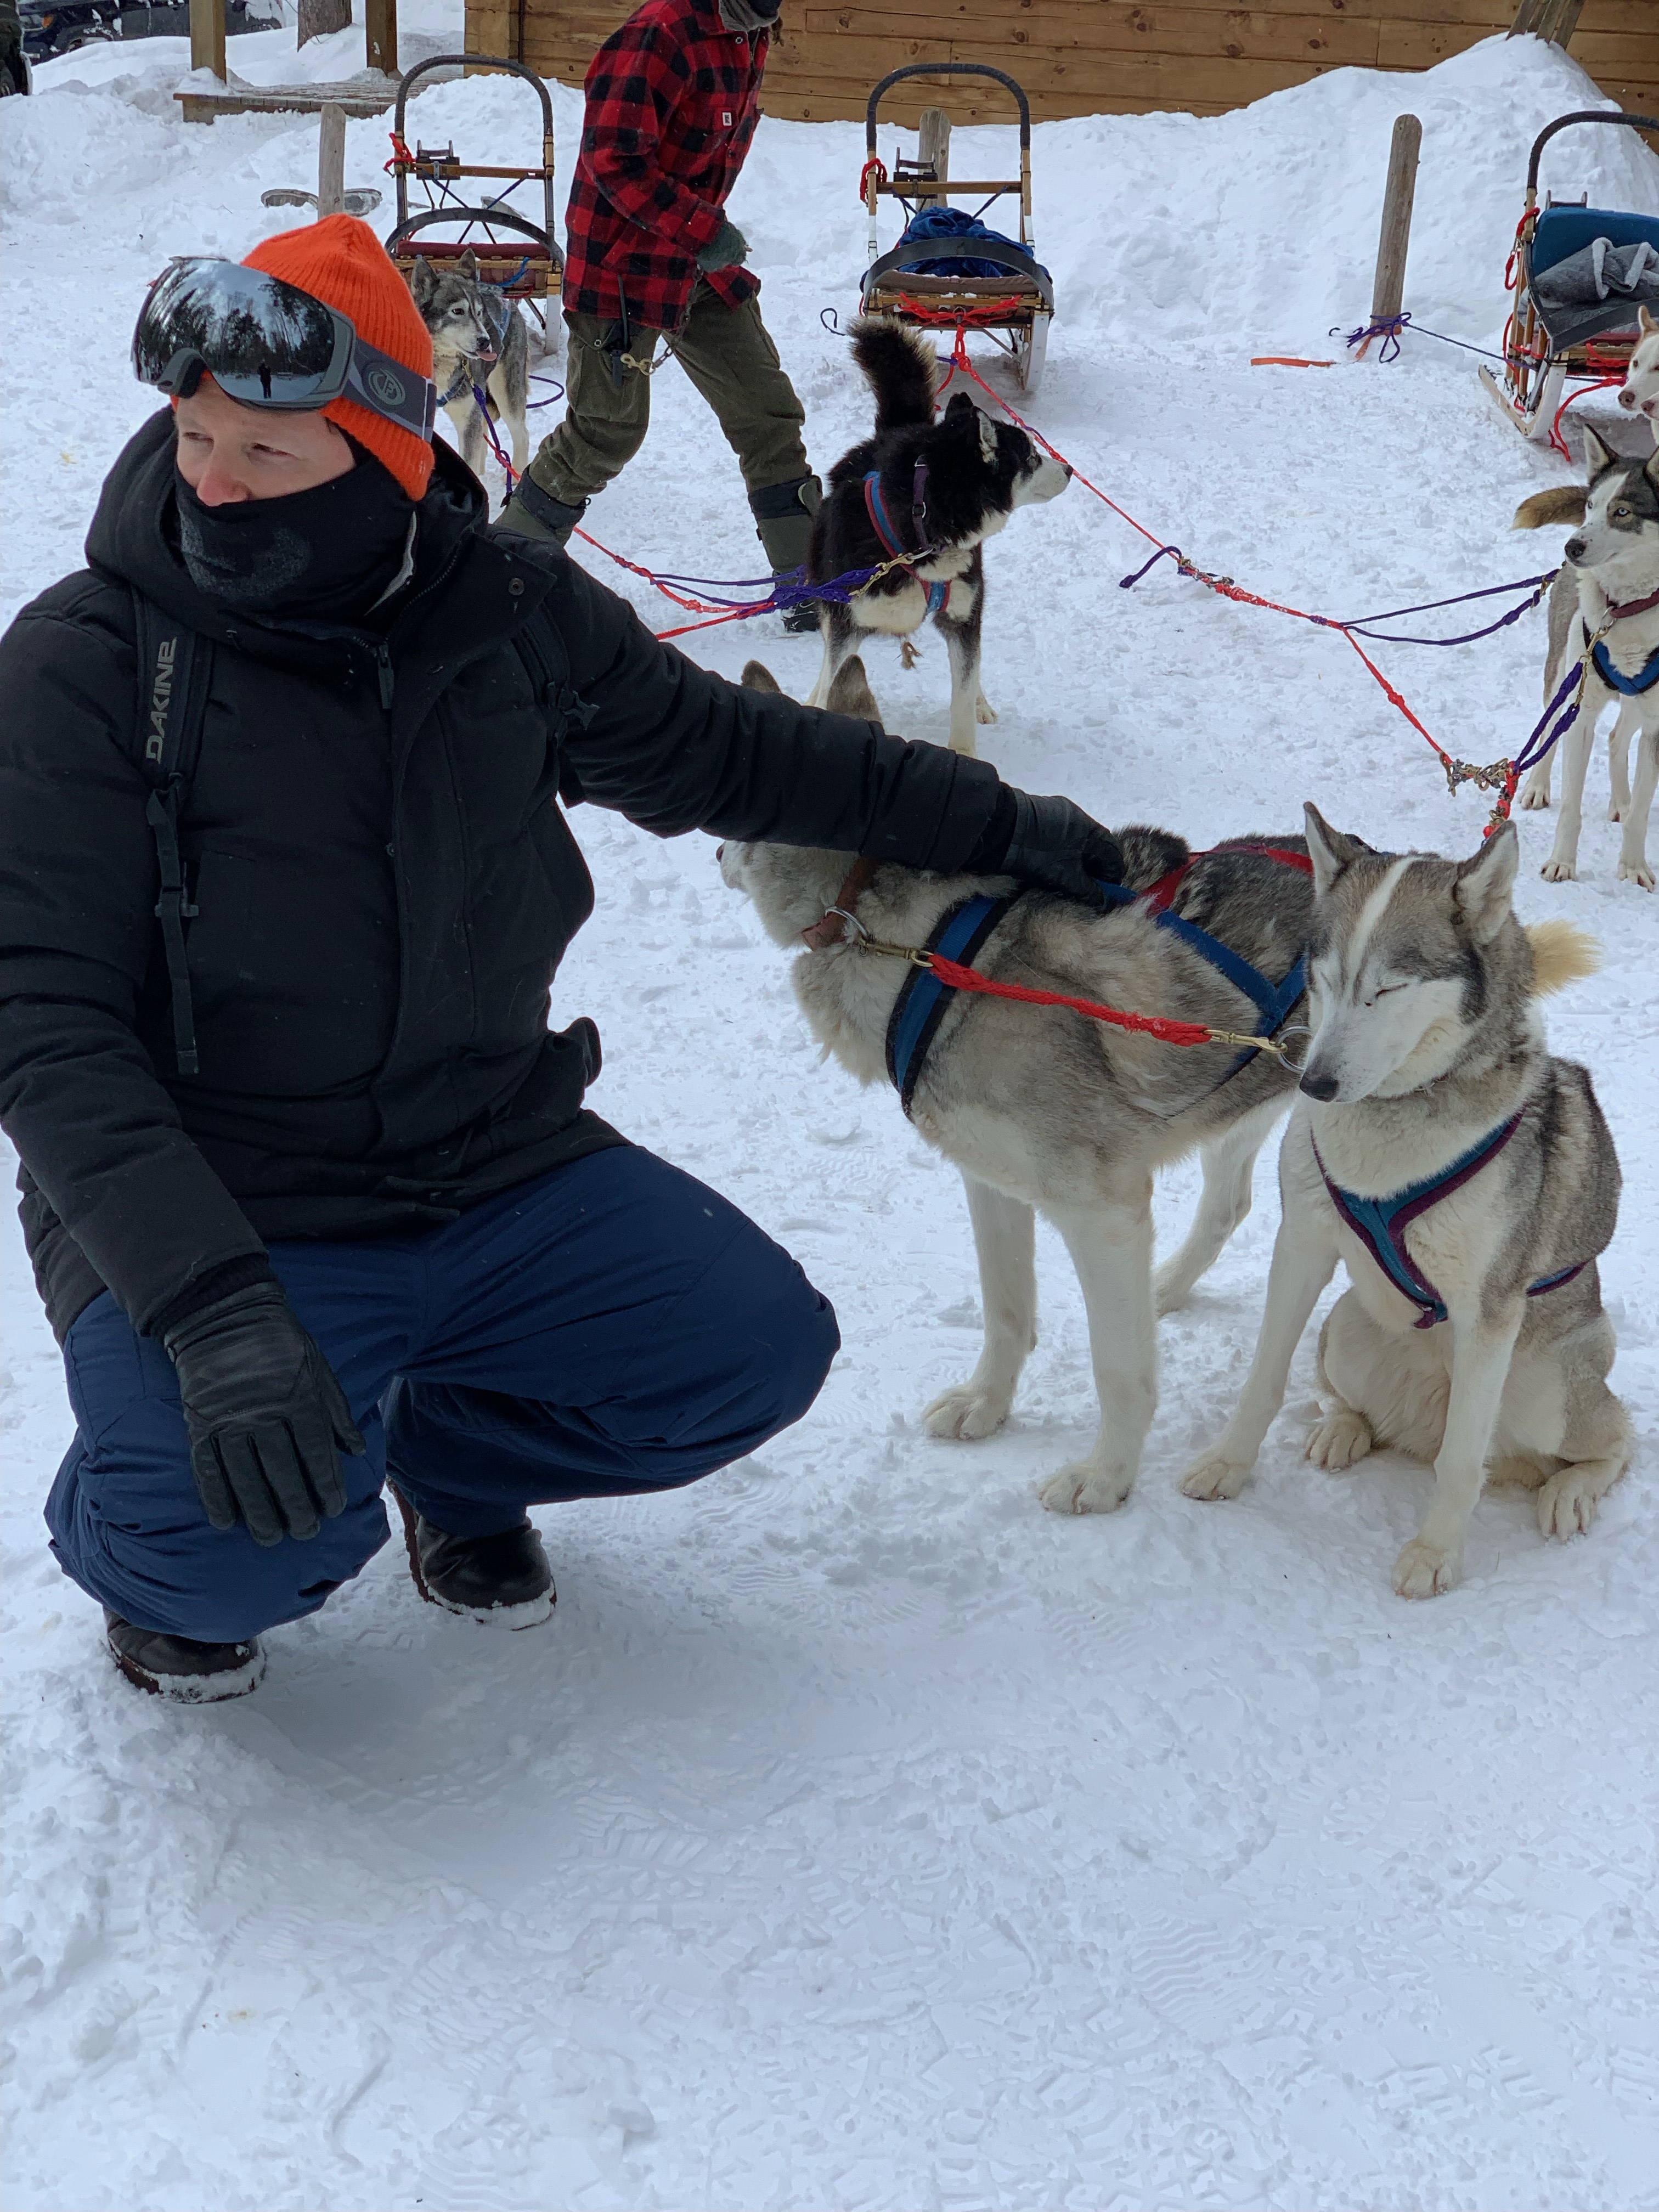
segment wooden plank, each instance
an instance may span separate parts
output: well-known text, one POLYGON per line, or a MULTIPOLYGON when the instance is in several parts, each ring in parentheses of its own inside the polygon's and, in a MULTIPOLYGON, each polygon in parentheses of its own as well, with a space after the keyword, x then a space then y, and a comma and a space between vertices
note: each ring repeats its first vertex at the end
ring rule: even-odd
MULTIPOLYGON (((1019 76, 1023 53, 1148 52, 1212 57, 1327 60, 1329 64, 1376 64, 1379 27, 1373 21, 1306 15, 1273 9, 1216 10, 1200 8, 1125 5, 1098 5, 1087 15, 1041 23, 1018 17, 988 19, 971 34, 957 32, 951 48, 955 58, 984 58, 1019 76)), ((927 17, 920 12, 890 13, 880 8, 809 7, 803 18, 805 36, 830 42, 848 36, 866 39, 890 36, 927 38, 927 17)))

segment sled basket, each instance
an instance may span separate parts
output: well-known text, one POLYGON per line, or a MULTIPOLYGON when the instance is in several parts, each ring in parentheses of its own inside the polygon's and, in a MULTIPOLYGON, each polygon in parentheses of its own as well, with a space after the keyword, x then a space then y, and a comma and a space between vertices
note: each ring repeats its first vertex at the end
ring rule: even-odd
POLYGON ((1659 257, 1659 217, 1547 200, 1541 210, 1536 201, 1542 149, 1555 134, 1577 125, 1605 125, 1659 131, 1659 118, 1610 111, 1577 111, 1555 119, 1539 134, 1530 151, 1525 201, 1506 279, 1514 286, 1515 303, 1505 329, 1502 378, 1484 365, 1479 372, 1483 386, 1499 410, 1524 436, 1537 442, 1548 440, 1566 378, 1606 376, 1624 371, 1638 341, 1638 309, 1643 305, 1659 316, 1659 288, 1631 294, 1610 286, 1606 297, 1597 297, 1595 283, 1566 283, 1565 265, 1581 255, 1594 258, 1595 240, 1607 240, 1613 249, 1649 245, 1659 257))

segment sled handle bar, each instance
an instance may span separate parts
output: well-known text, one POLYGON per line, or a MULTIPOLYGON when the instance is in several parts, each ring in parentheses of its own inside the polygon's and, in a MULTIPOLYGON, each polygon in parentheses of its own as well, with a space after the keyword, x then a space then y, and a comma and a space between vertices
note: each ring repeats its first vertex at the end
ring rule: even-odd
POLYGON ((1535 198, 1541 154, 1549 139, 1570 126, 1583 124, 1607 124, 1659 131, 1659 118, 1637 114, 1604 111, 1577 111, 1556 118, 1540 132, 1532 145, 1528 170, 1526 188, 1529 202, 1535 198))
POLYGON ((1030 115, 1028 98, 1021 85, 1012 76, 992 66, 973 63, 946 61, 908 64, 890 71, 872 88, 866 110, 866 152, 873 157, 877 149, 877 109, 884 93, 898 82, 919 76, 968 76, 994 80, 1007 89, 1016 100, 1019 112, 1019 135, 1022 154, 1029 154, 1030 137, 1030 115))
MULTIPOLYGON (((538 94, 542 114, 543 161, 539 173, 543 185, 544 226, 533 234, 545 242, 550 240, 555 223, 554 190, 554 124, 552 103, 545 83, 538 74, 520 61, 489 56, 451 53, 428 57, 403 75, 399 81, 394 108, 394 132, 398 148, 405 147, 404 123, 407 101, 417 81, 428 72, 458 66, 469 72, 483 70, 515 75, 529 83, 538 94)), ((410 224, 408 189, 408 170, 400 158, 395 165, 397 228, 392 235, 399 239, 410 224)), ((510 218, 502 213, 497 219, 510 225, 510 218)), ((527 172, 522 182, 538 173, 527 172)))

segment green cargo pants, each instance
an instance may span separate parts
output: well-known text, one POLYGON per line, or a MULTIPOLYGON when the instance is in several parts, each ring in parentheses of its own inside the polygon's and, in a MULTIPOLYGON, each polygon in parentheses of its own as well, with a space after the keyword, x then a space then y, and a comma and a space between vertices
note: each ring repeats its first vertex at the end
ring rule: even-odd
MULTIPOLYGON (((803 562, 818 487, 810 474, 802 434, 805 415, 752 296, 732 308, 699 278, 684 327, 668 340, 671 353, 713 410, 738 459, 770 564, 776 570, 803 562)), ((640 448, 649 426, 651 378, 638 368, 624 368, 619 387, 613 380, 605 349, 617 325, 581 313, 568 313, 567 417, 544 441, 527 471, 533 482, 553 498, 574 508, 609 483, 640 448)), ((660 331, 635 328, 629 349, 635 358, 664 367, 660 331)))

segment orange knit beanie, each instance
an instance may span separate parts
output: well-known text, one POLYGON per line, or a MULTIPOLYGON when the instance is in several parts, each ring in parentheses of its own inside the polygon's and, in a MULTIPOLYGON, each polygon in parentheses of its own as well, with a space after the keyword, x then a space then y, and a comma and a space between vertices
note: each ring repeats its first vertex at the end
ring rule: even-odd
MULTIPOLYGON (((373 231, 359 219, 341 213, 268 239, 245 257, 244 264, 274 276, 344 314, 362 339, 410 370, 429 380, 434 371, 430 336, 405 283, 373 231)), ((343 396, 327 404, 320 411, 378 459, 411 498, 418 501, 425 494, 434 463, 430 444, 387 418, 343 396)))

